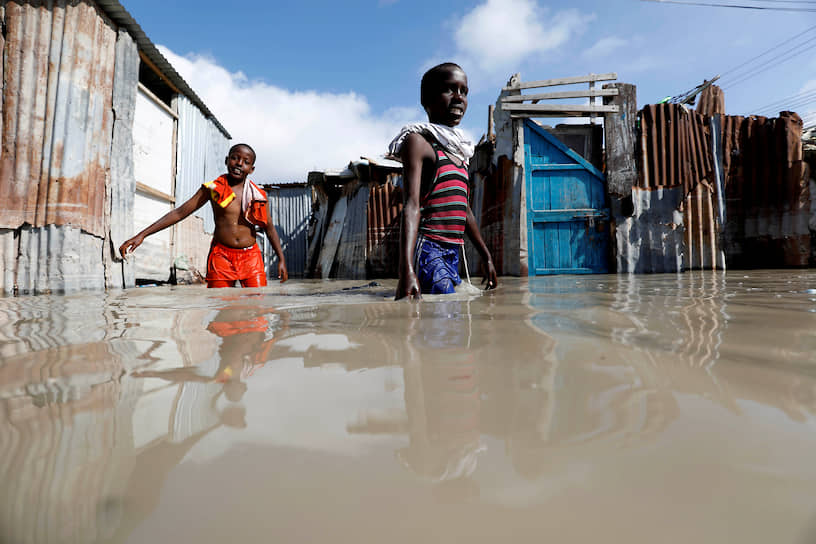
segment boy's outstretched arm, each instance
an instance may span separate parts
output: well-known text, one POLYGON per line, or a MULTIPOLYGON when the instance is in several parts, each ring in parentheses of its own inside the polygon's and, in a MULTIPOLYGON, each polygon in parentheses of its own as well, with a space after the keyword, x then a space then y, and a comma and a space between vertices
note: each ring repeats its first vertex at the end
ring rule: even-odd
POLYGON ((144 241, 145 237, 160 231, 184 219, 205 204, 209 199, 209 190, 202 186, 192 197, 179 207, 175 208, 133 237, 124 242, 119 249, 121 256, 125 257, 128 252, 132 252, 144 241))
POLYGON ((267 223, 265 230, 267 236, 278 258, 277 275, 281 283, 282 283, 288 280, 288 273, 282 248, 279 237, 274 225, 270 219, 267 223))
POLYGON ((403 202, 402 221, 400 234, 399 267, 399 279, 395 297, 395 301, 408 296, 416 299, 421 299, 421 293, 414 265, 414 254, 420 218, 420 198, 422 167, 426 152, 425 147, 431 149, 423 137, 418 134, 409 134, 404 141, 401 153, 403 168, 403 202))
POLYGON ((466 233, 476 248, 480 255, 485 266, 485 276, 482 283, 487 283, 487 289, 494 289, 497 285, 497 274, 488 249, 482 238, 477 224, 475 218, 469 205, 468 204, 466 227, 466 233))

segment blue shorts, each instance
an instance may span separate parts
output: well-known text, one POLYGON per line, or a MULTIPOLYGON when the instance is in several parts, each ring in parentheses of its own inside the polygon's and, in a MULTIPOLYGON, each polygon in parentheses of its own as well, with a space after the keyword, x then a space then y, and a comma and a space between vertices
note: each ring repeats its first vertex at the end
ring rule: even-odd
POLYGON ((415 269, 422 294, 447 294, 455 292, 454 288, 461 283, 459 272, 459 254, 462 246, 435 242, 419 234, 415 252, 415 269))

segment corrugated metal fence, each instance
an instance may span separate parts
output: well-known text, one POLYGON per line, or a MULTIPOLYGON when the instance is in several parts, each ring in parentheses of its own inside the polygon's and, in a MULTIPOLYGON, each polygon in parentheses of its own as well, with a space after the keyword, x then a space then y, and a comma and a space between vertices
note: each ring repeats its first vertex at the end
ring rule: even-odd
POLYGON ((685 231, 684 268, 722 268, 722 254, 731 267, 807 266, 810 253, 810 237, 807 224, 808 220, 809 191, 802 159, 801 120, 796 113, 782 112, 779 118, 721 116, 717 118, 709 117, 675 104, 647 105, 641 112, 641 174, 638 188, 648 191, 682 186, 683 198, 680 208, 683 213, 685 231), (720 148, 712 141, 712 126, 717 126, 714 120, 719 121, 720 148), (720 219, 721 192, 725 192, 725 206, 720 219), (718 165, 722 172, 722 182, 717 174, 718 165))
POLYGON ((389 174, 385 183, 371 186, 367 209, 368 219, 367 239, 368 269, 369 277, 379 278, 386 277, 396 277, 398 273, 400 233, 400 219, 403 205, 401 183, 401 174, 389 174))

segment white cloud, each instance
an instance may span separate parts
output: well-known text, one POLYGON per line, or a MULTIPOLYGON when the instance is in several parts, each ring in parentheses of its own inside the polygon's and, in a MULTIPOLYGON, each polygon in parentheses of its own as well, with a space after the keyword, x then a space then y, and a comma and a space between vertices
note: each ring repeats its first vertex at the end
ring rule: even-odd
POLYGON ((621 38, 613 36, 602 38, 589 48, 585 50, 582 54, 583 57, 589 59, 595 59, 607 57, 617 50, 627 45, 627 41, 621 38))
POLYGON ((464 16, 454 33, 455 43, 460 57, 469 64, 489 73, 509 74, 518 71, 520 63, 532 57, 538 57, 567 43, 582 31, 586 22, 595 17, 575 10, 565 10, 554 13, 538 4, 537 0, 486 0, 464 16))
POLYGON ((251 178, 258 182, 305 181, 308 171, 341 168, 362 156, 378 156, 386 151, 387 145, 403 124, 426 119, 420 108, 396 107, 378 115, 373 112, 366 98, 354 92, 339 94, 314 91, 294 91, 275 86, 260 80, 251 80, 242 72, 231 72, 210 58, 198 55, 181 56, 160 45, 160 50, 230 133, 234 142, 246 142, 254 147, 258 155, 256 171, 251 178))

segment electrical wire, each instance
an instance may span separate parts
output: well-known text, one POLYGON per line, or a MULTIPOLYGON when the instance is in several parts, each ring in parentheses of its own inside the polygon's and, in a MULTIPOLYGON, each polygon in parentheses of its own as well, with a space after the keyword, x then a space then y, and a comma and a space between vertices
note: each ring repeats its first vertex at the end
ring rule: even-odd
POLYGON ((812 89, 809 89, 785 98, 776 100, 772 102, 759 107, 752 108, 753 111, 764 111, 786 105, 786 104, 798 102, 803 99, 807 99, 816 98, 816 88, 812 89))
POLYGON ((782 7, 760 6, 756 6, 729 4, 702 2, 698 2, 675 0, 640 0, 645 2, 649 2, 684 5, 692 6, 734 8, 740 9, 761 10, 777 11, 798 12, 816 12, 816 7, 812 8, 782 7))
POLYGON ((766 71, 771 67, 776 67, 806 53, 812 53, 811 48, 806 48, 796 52, 801 46, 812 42, 816 42, 816 36, 775 56, 741 74, 732 77, 732 81, 723 86, 724 90, 732 87, 766 71))
POLYGON ((773 47, 754 57, 722 73, 721 76, 724 77, 749 64, 761 58, 775 50, 796 39, 816 29, 816 25, 798 34, 787 39, 773 47))
POLYGON ((766 112, 771 113, 771 112, 775 113, 779 111, 787 110, 791 111, 805 107, 812 103, 816 103, 816 94, 814 94, 797 100, 784 102, 774 106, 770 106, 752 110, 761 113, 766 112))

